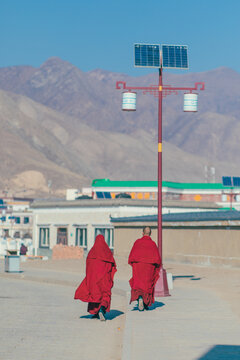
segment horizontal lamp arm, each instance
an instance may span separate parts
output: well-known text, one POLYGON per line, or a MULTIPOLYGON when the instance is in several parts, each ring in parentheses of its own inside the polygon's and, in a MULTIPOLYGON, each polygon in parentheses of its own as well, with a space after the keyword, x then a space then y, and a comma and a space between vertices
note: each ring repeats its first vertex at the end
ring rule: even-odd
POLYGON ((195 83, 195 87, 173 87, 169 85, 164 85, 161 87, 154 85, 147 87, 140 87, 126 86, 126 82, 121 81, 117 81, 116 84, 116 89, 121 89, 130 91, 133 90, 144 90, 142 91, 147 92, 166 91, 170 91, 165 94, 171 94, 172 91, 189 91, 191 92, 195 90, 204 90, 205 88, 205 83, 203 82, 197 82, 195 83))

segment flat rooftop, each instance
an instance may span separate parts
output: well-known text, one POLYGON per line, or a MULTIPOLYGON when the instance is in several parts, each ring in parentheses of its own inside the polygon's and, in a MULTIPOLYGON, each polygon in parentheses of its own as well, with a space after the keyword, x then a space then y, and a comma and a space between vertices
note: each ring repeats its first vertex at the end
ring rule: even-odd
MULTIPOLYGON (((120 198, 118 199, 93 199, 71 200, 67 200, 63 199, 57 200, 35 200, 31 205, 31 209, 46 208, 57 208, 94 207, 111 207, 128 206, 133 207, 137 206, 142 207, 157 207, 157 200, 148 200, 128 199, 120 198)), ((215 203, 209 202, 183 201, 168 200, 170 201, 163 201, 162 207, 177 208, 192 208, 213 209, 217 209, 222 208, 215 203)))

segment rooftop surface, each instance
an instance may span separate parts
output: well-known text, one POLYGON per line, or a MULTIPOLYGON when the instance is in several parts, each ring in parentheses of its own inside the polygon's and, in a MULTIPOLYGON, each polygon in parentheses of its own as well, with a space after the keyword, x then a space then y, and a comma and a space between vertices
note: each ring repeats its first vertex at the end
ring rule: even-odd
MULTIPOLYGON (((198 222, 205 221, 219 221, 236 220, 240 220, 240 211, 224 211, 218 210, 220 211, 212 211, 190 212, 180 213, 162 214, 162 222, 189 222, 200 221, 198 222)), ((115 223, 140 222, 157 222, 157 215, 144 215, 146 216, 125 217, 111 218, 111 222, 115 223)))
MULTIPOLYGON (((62 208, 71 207, 109 207, 126 206, 153 207, 157 207, 157 200, 147 200, 131 199, 119 198, 117 199, 93 199, 71 200, 36 200, 31 204, 31 208, 35 209, 40 208, 57 208, 64 207, 62 208)), ((184 201, 167 200, 169 201, 163 201, 162 205, 163 207, 182 208, 196 208, 217 209, 221 207, 215 203, 209 202, 184 201)))

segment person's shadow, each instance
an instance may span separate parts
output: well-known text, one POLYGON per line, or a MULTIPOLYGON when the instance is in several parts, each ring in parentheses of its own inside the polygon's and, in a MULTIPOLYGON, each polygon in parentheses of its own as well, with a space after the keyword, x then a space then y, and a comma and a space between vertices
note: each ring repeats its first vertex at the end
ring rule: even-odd
MULTIPOLYGON (((151 311, 161 307, 165 306, 165 304, 161 302, 157 301, 156 301, 145 311, 151 311)), ((131 311, 138 311, 138 306, 137 303, 131 311)))
POLYGON ((211 348, 204 354, 200 357, 199 356, 198 360, 221 360, 219 359, 226 360, 239 360, 240 358, 240 346, 236 345, 216 345, 211 348))
MULTIPOLYGON (((124 312, 117 310, 113 309, 111 310, 105 314, 106 320, 112 320, 124 314, 124 312)), ((80 319, 96 319, 98 318, 94 318, 92 314, 88 315, 80 316, 80 319)))
POLYGON ((195 277, 195 275, 175 275, 177 276, 173 276, 173 281, 180 279, 184 279, 187 278, 185 279, 189 278, 189 280, 195 281, 203 279, 199 277, 195 277))
POLYGON ((123 315, 124 313, 124 312, 117 310, 110 310, 110 312, 108 313, 106 313, 106 319, 108 320, 112 320, 118 317, 119 316, 123 315))

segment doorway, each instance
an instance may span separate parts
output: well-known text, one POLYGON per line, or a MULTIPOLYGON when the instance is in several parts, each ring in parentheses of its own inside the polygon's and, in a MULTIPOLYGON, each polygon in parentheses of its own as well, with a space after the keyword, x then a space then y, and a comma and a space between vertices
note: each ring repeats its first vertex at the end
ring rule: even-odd
POLYGON ((57 244, 68 245, 68 233, 67 228, 58 228, 57 231, 57 244))

